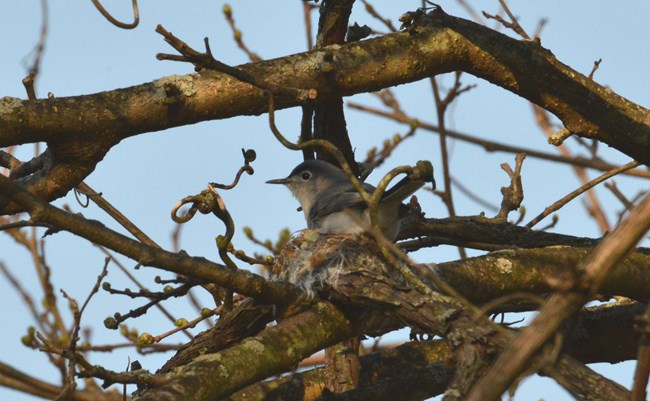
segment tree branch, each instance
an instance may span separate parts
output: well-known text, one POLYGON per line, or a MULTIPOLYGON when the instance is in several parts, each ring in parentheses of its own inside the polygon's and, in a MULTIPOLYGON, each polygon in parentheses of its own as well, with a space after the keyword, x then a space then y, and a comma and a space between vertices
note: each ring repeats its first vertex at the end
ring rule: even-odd
POLYGON ((600 239, 595 239, 533 230, 507 222, 497 223, 489 219, 479 216, 467 216, 439 219, 423 219, 419 216, 410 216, 403 221, 398 239, 403 240, 411 238, 418 238, 400 242, 400 246, 409 251, 416 250, 425 246, 434 246, 444 244, 456 245, 460 241, 467 243, 467 247, 486 250, 493 250, 523 248, 539 248, 548 246, 559 245, 579 247, 591 247, 598 243, 600 239))
POLYGON ((304 312, 285 318, 275 326, 267 328, 258 335, 247 339, 215 354, 199 356, 188 364, 175 368, 173 372, 165 375, 169 383, 160 387, 149 389, 134 397, 133 401, 146 401, 151 400, 162 401, 183 399, 206 400, 221 399, 246 386, 272 375, 282 373, 298 363, 302 359, 323 348, 362 332, 362 327, 350 321, 338 310, 330 304, 322 301, 316 301, 304 312))
POLYGON ((261 302, 276 303, 285 301, 289 304, 303 294, 298 289, 279 283, 271 283, 264 278, 244 270, 232 270, 201 257, 191 257, 183 252, 173 253, 141 243, 109 229, 98 222, 86 219, 76 214, 68 213, 49 204, 29 193, 5 176, 0 175, 0 192, 17 204, 29 213, 32 221, 48 223, 58 229, 65 230, 95 243, 106 247, 140 262, 144 266, 151 266, 172 272, 214 283, 244 295, 252 296, 261 302))
MULTIPOLYGON (((338 72, 334 64, 321 66, 323 73, 320 79, 326 88, 316 100, 314 107, 313 118, 314 138, 327 140, 334 144, 341 152, 355 175, 359 176, 359 168, 354 157, 353 147, 349 138, 343 107, 342 95, 337 78, 338 72)), ((316 44, 316 49, 321 49, 330 45, 339 45, 344 43, 354 0, 336 0, 334 1, 324 1, 319 8, 320 14, 316 44)), ((337 160, 332 155, 320 148, 316 148, 317 158, 326 160, 338 165, 337 160)), ((326 59, 327 64, 332 60, 326 59)))
MULTIPOLYGON (((452 357, 446 340, 408 342, 397 347, 381 347, 380 351, 361 357, 361 390, 352 394, 347 393, 343 396, 352 397, 366 395, 365 399, 380 399, 367 396, 369 391, 377 391, 372 394, 394 394, 399 388, 401 399, 433 397, 443 393, 451 378, 452 370, 445 361, 452 357), (370 390, 368 386, 376 386, 375 390, 370 390), (418 381, 419 385, 413 386, 414 380, 418 381)), ((639 334, 632 329, 635 316, 644 310, 644 304, 629 302, 590 308, 581 312, 567 330, 564 341, 566 352, 584 363, 608 362, 614 363, 635 358, 639 334), (603 354, 601 347, 607 344, 607 354, 603 354), (617 341, 619 347, 610 347, 612 341, 617 341)), ((323 368, 314 369, 268 381, 262 381, 240 390, 229 397, 234 401, 314 401, 323 395, 323 368)), ((211 336, 218 342, 219 335, 209 335, 212 329, 197 337, 211 336)))
MULTIPOLYGON (((407 32, 392 33, 383 37, 334 46, 272 60, 242 65, 237 69, 280 87, 292 87, 326 92, 329 80, 323 78, 324 74, 333 74, 341 95, 346 96, 419 80, 436 74, 461 70, 485 79, 531 101, 556 115, 570 132, 604 142, 644 164, 650 164, 650 125, 647 121, 648 110, 627 100, 558 61, 551 53, 534 42, 516 40, 472 22, 447 15, 437 9, 423 20, 427 25, 412 26, 407 32)), ((87 176, 110 148, 121 140, 131 136, 204 121, 243 115, 258 115, 267 111, 268 101, 262 90, 221 73, 206 71, 195 74, 167 77, 142 85, 84 96, 26 101, 7 97, 0 99, 0 147, 45 141, 51 146, 58 146, 66 158, 56 157, 47 177, 36 176, 20 183, 42 198, 51 200, 63 195, 87 176), (45 185, 43 179, 52 182, 52 173, 59 179, 67 175, 73 177, 58 185, 45 185), (68 150, 69 143, 77 145, 68 150)), ((276 109, 298 106, 296 99, 278 99, 276 109)), ((3 212, 16 212, 0 202, 3 212)))
POLYGON ((581 307, 599 288, 608 274, 622 257, 634 246, 650 227, 650 194, 644 199, 617 228, 598 245, 579 266, 579 270, 573 278, 568 280, 566 291, 556 293, 546 302, 533 322, 520 333, 517 337, 501 354, 491 368, 476 384, 470 394, 468 400, 473 401, 497 399, 523 370, 525 365, 536 352, 540 350, 558 328, 560 324, 581 307))
MULTIPOLYGON (((543 295, 558 290, 559 285, 577 274, 575 267, 586 259, 591 249, 583 248, 561 247, 557 246, 538 249, 521 249, 495 252, 482 256, 432 265, 433 271, 442 279, 474 303, 481 304, 508 294, 523 292, 543 295)), ((645 302, 650 291, 650 256, 637 252, 632 252, 629 256, 618 262, 615 269, 611 270, 599 290, 599 294, 606 296, 619 295, 645 302)), ((504 305, 504 309, 491 311, 495 313, 511 309, 504 305)))

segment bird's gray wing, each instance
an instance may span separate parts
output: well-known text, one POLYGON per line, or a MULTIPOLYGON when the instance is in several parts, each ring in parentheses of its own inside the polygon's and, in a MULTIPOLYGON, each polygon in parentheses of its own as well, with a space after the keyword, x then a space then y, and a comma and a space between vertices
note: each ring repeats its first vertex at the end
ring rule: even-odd
MULTIPOLYGON (((319 220, 333 213, 341 211, 345 209, 354 210, 364 210, 367 206, 357 191, 353 188, 346 191, 341 192, 333 196, 323 197, 317 199, 311 209, 309 217, 312 222, 317 225, 319 220)), ((364 190, 371 192, 375 189, 371 184, 364 184, 364 190)))

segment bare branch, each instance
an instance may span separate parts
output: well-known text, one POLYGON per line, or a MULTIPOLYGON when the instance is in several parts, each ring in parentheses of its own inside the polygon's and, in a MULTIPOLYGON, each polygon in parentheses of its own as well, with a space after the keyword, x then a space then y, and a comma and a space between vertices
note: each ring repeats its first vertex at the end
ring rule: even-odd
MULTIPOLYGON (((537 149, 519 147, 504 143, 482 139, 476 136, 451 130, 447 130, 447 134, 450 138, 454 138, 472 144, 477 145, 489 152, 499 151, 514 154, 525 153, 527 157, 537 158, 572 165, 589 168, 601 171, 608 171, 618 166, 599 160, 589 159, 579 156, 563 156, 536 150, 537 149)), ((351 108, 386 118, 410 126, 414 125, 427 131, 439 133, 439 127, 430 123, 424 122, 399 112, 387 112, 371 107, 362 105, 352 102, 348 102, 347 106, 351 108)), ((646 169, 635 169, 621 173, 637 177, 650 178, 650 172, 646 169)))
POLYGON ((554 294, 541 309, 534 321, 522 331, 506 350, 499 356, 488 372, 477 382, 469 396, 468 401, 477 401, 498 398, 523 370, 525 365, 530 359, 556 331, 561 324, 584 303, 588 296, 597 292, 607 274, 622 257, 634 246, 650 227, 650 195, 648 195, 613 232, 609 235, 594 249, 580 266, 582 274, 575 277, 574 282, 568 282, 568 291, 554 294))
MULTIPOLYGON (((518 41, 474 23, 437 12, 426 15, 417 27, 418 35, 403 32, 335 47, 237 67, 239 71, 280 88, 311 88, 326 94, 332 83, 323 77, 322 66, 327 66, 341 96, 373 91, 400 83, 411 82, 440 73, 462 70, 501 86, 545 108, 559 117, 570 132, 601 141, 627 154, 641 163, 650 164, 650 125, 646 122, 647 110, 617 95, 557 61, 553 55, 533 42, 518 41), (391 54, 404 54, 405 47, 413 50, 409 54, 413 62, 391 54), (522 66, 521 59, 531 60, 522 66)), ((7 112, 0 114, 0 146, 46 141, 57 156, 50 161, 56 163, 42 175, 31 176, 20 183, 41 197, 50 200, 62 196, 89 174, 110 148, 126 137, 192 123, 244 114, 257 114, 266 112, 268 99, 263 91, 243 82, 233 82, 232 77, 204 72, 200 74, 164 78, 148 84, 78 97, 25 101, 2 97, 0 107, 7 112), (89 124, 77 124, 80 112, 89 124)), ((278 99, 276 108, 292 107, 302 102, 294 98, 278 99)), ((12 213, 17 211, 0 198, 0 210, 12 213)))
POLYGON ((100 13, 111 23, 116 26, 120 28, 127 29, 133 29, 139 25, 139 11, 138 7, 137 0, 132 0, 132 5, 134 20, 132 23, 125 23, 121 22, 116 19, 109 13, 105 9, 98 0, 91 0, 100 13))
POLYGON ((602 182, 618 174, 619 173, 639 166, 638 162, 634 161, 606 173, 587 183, 564 197, 548 207, 541 213, 525 225, 527 228, 531 228, 544 218, 559 209, 584 192, 602 182))
POLYGON ((140 261, 145 265, 158 267, 165 270, 215 283, 229 288, 241 294, 252 296, 263 302, 267 301, 273 303, 283 300, 290 303, 302 293, 298 290, 279 283, 270 283, 264 278, 243 270, 234 271, 200 257, 191 257, 184 253, 175 254, 143 244, 112 231, 98 223, 94 223, 74 214, 69 214, 42 201, 5 177, 0 174, 0 192, 26 209, 34 220, 50 223, 58 228, 68 231, 88 240, 140 261))

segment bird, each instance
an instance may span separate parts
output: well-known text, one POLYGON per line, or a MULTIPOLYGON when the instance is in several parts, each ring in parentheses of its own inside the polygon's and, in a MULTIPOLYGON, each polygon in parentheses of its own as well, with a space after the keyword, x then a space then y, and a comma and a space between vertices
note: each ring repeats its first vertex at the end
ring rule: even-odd
MULTIPOLYGON (((286 178, 269 180, 265 183, 285 185, 299 202, 309 228, 325 234, 361 234, 371 229, 371 220, 368 207, 344 171, 330 163, 322 160, 307 160, 296 166, 286 178)), ((428 172, 413 180, 410 176, 405 177, 383 194, 378 206, 379 227, 384 236, 393 241, 397 238, 400 228, 400 221, 403 214, 399 212, 404 206, 402 202, 423 186, 427 180, 434 184, 432 169, 430 162, 425 162, 429 168, 428 172)), ((375 187, 367 183, 362 183, 363 189, 368 192, 373 192, 375 187)))

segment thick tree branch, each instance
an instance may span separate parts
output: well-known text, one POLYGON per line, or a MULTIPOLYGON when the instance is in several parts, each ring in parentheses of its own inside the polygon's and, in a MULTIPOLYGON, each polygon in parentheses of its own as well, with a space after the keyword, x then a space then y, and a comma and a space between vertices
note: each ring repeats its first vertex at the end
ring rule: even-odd
POLYGON ((210 329, 197 335, 192 341, 185 345, 156 372, 159 373, 167 373, 177 366, 186 364, 199 355, 215 353, 239 341, 257 334, 264 329, 267 323, 273 320, 272 306, 266 305, 258 305, 250 298, 236 305, 234 309, 224 316, 221 316, 214 326, 210 329))
MULTIPOLYGON (((282 58, 238 66, 243 71, 278 86, 327 91, 328 79, 322 79, 326 74, 334 77, 341 95, 346 96, 419 80, 436 74, 460 70, 485 79, 529 100, 559 117, 570 132, 604 142, 644 164, 650 164, 650 127, 648 110, 627 100, 558 61, 550 52, 532 41, 519 41, 477 24, 436 11, 423 20, 427 24, 412 27, 406 32, 393 33, 379 38, 332 46, 282 58)), ((27 183, 30 191, 45 199, 56 199, 80 182, 111 147, 126 137, 193 123, 242 115, 258 115, 267 111, 267 99, 262 90, 221 73, 205 71, 195 74, 165 77, 147 84, 84 96, 26 101, 14 98, 0 98, 0 147, 45 141, 52 147, 73 143, 80 147, 64 163, 75 178, 57 187, 43 185, 40 179, 27 183)), ((297 100, 286 98, 277 100, 276 109, 297 106, 297 100)), ((66 175, 62 170, 55 177, 66 175)))
POLYGON ((636 358, 637 345, 641 336, 639 332, 634 329, 634 323, 637 316, 643 313, 645 304, 640 302, 624 301, 584 308, 576 315, 575 319, 571 319, 565 329, 562 351, 584 363, 593 363, 606 362, 612 364, 627 360, 632 360, 636 358))
MULTIPOLYGON (((439 340, 430 342, 410 342, 391 349, 386 349, 361 357, 361 388, 355 393, 364 399, 382 399, 381 395, 394 394, 399 390, 400 400, 422 399, 442 393, 451 376, 452 369, 441 362, 450 354, 449 349, 445 342, 439 340)), ((231 401, 314 401, 323 396, 323 384, 324 368, 317 368, 311 370, 252 385, 230 396, 231 401)), ((343 399, 357 399, 349 392, 342 394, 343 399)), ((337 396, 328 393, 328 398, 337 396)))
POLYGON ((566 290, 552 295, 530 326, 526 327, 499 356, 492 367, 476 384, 470 394, 468 400, 475 401, 497 399, 523 370, 532 356, 540 350, 561 324, 587 301, 589 296, 599 290, 606 276, 647 231, 650 227, 650 195, 647 195, 644 199, 617 228, 598 245, 579 266, 575 276, 566 281, 566 290))
POLYGON ((361 326, 349 321, 343 314, 332 305, 321 301, 316 301, 305 311, 284 319, 275 326, 266 329, 256 336, 242 341, 218 353, 200 356, 188 364, 178 367, 166 375, 169 380, 168 384, 142 392, 134 400, 142 401, 153 400, 160 401, 184 399, 203 400, 213 400, 225 397, 242 388, 266 377, 284 372, 306 357, 319 350, 363 331, 361 326))
MULTIPOLYGON (((391 349, 384 349, 360 358, 362 366, 361 387, 359 395, 367 394, 371 385, 377 387, 375 394, 396 394, 393 386, 402 386, 399 392, 401 399, 409 399, 424 394, 429 398, 443 393, 451 378, 452 370, 444 362, 452 356, 446 341, 435 340, 423 342, 410 342, 391 349), (414 380, 418 380, 419 386, 413 386, 414 380)), ((585 363, 607 362, 612 363, 634 359, 639 335, 633 328, 635 315, 644 312, 644 305, 640 303, 616 303, 618 304, 589 308, 580 313, 565 333, 564 352, 585 363), (602 347, 608 348, 605 354, 602 347), (613 341, 617 346, 611 347, 613 341)), ((230 396, 232 401, 272 401, 276 400, 293 401, 313 401, 322 396, 324 372, 322 368, 316 368, 311 370, 252 385, 230 396)), ((381 399, 377 396, 364 399, 381 399)), ((346 392, 345 396, 354 397, 354 396, 346 392)))
POLYGON ((183 252, 174 253, 141 243, 109 229, 97 221, 87 220, 79 215, 66 212, 47 203, 28 192, 5 176, 0 175, 0 192, 27 211, 33 223, 45 223, 59 230, 64 230, 95 243, 106 247, 140 262, 144 266, 150 266, 214 283, 244 295, 252 296, 261 302, 272 303, 285 302, 290 303, 302 295, 301 291, 279 283, 271 283, 264 278, 244 270, 232 270, 201 257, 192 257, 183 252))
POLYGON ((480 216, 463 216, 439 219, 424 219, 417 215, 412 215, 403 221, 398 239, 403 240, 400 244, 407 251, 415 250, 428 246, 435 246, 444 244, 453 245, 461 244, 470 248, 486 250, 514 249, 519 248, 538 248, 557 245, 580 247, 588 247, 596 245, 600 240, 596 239, 533 230, 515 225, 508 222, 498 223, 480 216))
MULTIPOLYGON (((558 290, 561 284, 569 280, 577 274, 576 267, 585 260, 591 249, 556 246, 536 249, 521 249, 495 252, 482 256, 432 265, 433 271, 442 279, 474 303, 481 304, 509 294, 524 292, 536 294, 546 294, 558 290)), ((637 252, 633 252, 617 263, 599 289, 599 293, 606 296, 619 295, 645 302, 650 291, 650 255, 637 252)), ((504 309, 492 312, 507 311, 508 307, 504 305, 504 309)))
MULTIPOLYGON (((445 336, 453 346, 457 373, 447 394, 457 394, 449 399, 459 399, 465 395, 477 376, 484 372, 493 356, 516 336, 512 331, 497 325, 489 320, 478 310, 462 301, 435 291, 427 281, 428 275, 418 283, 404 275, 405 266, 399 266, 396 261, 390 263, 377 256, 379 251, 372 241, 331 236, 297 238, 284 249, 292 258, 283 263, 281 277, 285 277, 308 291, 316 291, 338 303, 348 305, 356 305, 381 316, 391 316, 402 320, 412 327, 431 333, 445 336)), ((571 357, 561 356, 553 374, 569 383, 583 377, 592 380, 600 380, 604 387, 610 382, 601 376, 581 367, 571 357)), ((584 394, 603 400, 586 388, 584 394)), ((622 393, 619 387, 609 387, 613 393, 622 393)), ((550 347, 544 351, 551 351, 550 347)))

